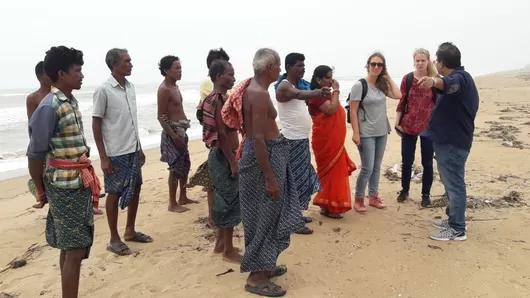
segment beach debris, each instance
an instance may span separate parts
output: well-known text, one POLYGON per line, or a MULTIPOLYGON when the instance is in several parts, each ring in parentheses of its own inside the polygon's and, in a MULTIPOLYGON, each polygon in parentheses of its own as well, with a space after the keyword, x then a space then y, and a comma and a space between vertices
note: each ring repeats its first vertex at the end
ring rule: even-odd
POLYGON ((499 111, 503 113, 509 112, 513 112, 513 110, 508 107, 509 108, 505 108, 501 110, 499 111))
POLYGON ((333 228, 333 231, 338 233, 342 230, 341 229, 340 227, 335 227, 337 228, 333 228))
POLYGON ((428 245, 429 248, 436 250, 442 250, 442 251, 444 250, 440 247, 435 245, 428 245))
POLYGON ((26 265, 27 265, 27 260, 32 259, 34 254, 36 253, 40 253, 42 252, 42 248, 49 246, 47 245, 37 245, 37 243, 35 243, 30 246, 22 256, 14 258, 14 259, 5 266, 7 267, 2 269, 1 268, 0 273, 2 273, 10 269, 14 269, 22 267, 26 265))
POLYGON ((356 249, 360 249, 360 246, 356 245, 358 244, 353 243, 352 246, 352 248, 356 249))
MULTIPOLYGON (((474 209, 482 209, 487 207, 494 208, 519 208, 525 206, 529 206, 522 199, 522 194, 517 191, 510 191, 507 195, 500 197, 473 196, 467 196, 467 208, 474 209)), ((432 204, 424 208, 429 208, 446 207, 448 203, 448 199, 444 194, 437 199, 432 200, 432 204)))
POLYGON ((501 140, 503 146, 508 147, 522 149, 528 148, 528 146, 523 142, 517 139, 516 134, 520 133, 520 129, 513 125, 509 125, 505 124, 495 121, 486 121, 486 123, 490 125, 490 129, 483 130, 476 135, 480 136, 484 136, 488 138, 497 140, 501 140))
POLYGON ((195 224, 207 224, 208 222, 208 218, 206 217, 200 217, 193 222, 195 224))
MULTIPOLYGON (((384 174, 384 175, 388 180, 393 181, 401 181, 402 174, 401 167, 401 163, 397 163, 387 168, 384 174)), ((423 174, 423 171, 421 167, 413 164, 412 168, 413 168, 411 175, 411 180, 415 182, 421 182, 423 174)))
POLYGON ((224 272, 217 274, 216 275, 217 277, 225 275, 229 273, 235 272, 234 271, 234 270, 230 268, 231 269, 229 269, 224 272))
POLYGON ((19 296, 19 294, 13 294, 4 292, 0 292, 0 298, 18 298, 19 296))
POLYGON ((322 226, 324 224, 322 223, 324 222, 320 221, 318 222, 319 226, 322 226))

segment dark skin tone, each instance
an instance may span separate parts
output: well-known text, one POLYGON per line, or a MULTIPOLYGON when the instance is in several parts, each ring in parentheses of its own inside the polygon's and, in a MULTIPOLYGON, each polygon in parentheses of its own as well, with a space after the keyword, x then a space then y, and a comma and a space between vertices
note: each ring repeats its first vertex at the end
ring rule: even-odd
POLYGON ((292 85, 296 86, 298 81, 303 78, 305 71, 305 65, 303 61, 297 61, 294 66, 287 66, 287 79, 291 84, 284 82, 280 83, 277 90, 276 97, 277 101, 282 102, 287 102, 294 99, 305 100, 317 97, 328 97, 330 94, 329 88, 325 87, 320 89, 310 90, 299 90, 292 85))
MULTIPOLYGON (((119 203, 119 194, 113 193, 109 193, 105 203, 105 207, 110 233, 110 237, 109 246, 119 255, 129 255, 133 253, 128 246, 122 241, 117 228, 118 223, 119 203)), ((103 119, 98 117, 93 117, 93 121, 92 125, 95 141, 100 157, 102 171, 107 175, 111 175, 113 172, 112 164, 109 157, 107 156, 103 139, 102 128, 103 119)), ((127 221, 124 236, 125 241, 132 241, 137 233, 135 229, 135 222, 137 214, 141 189, 141 185, 136 185, 133 199, 128 208, 127 221)), ((131 75, 132 68, 131 57, 127 52, 121 52, 119 62, 112 67, 111 74, 123 89, 126 85, 126 77, 131 75)), ((145 162, 145 154, 140 150, 140 164, 142 167, 145 162)), ((147 236, 144 242, 153 242, 152 238, 147 236)))
MULTIPOLYGON (((173 131, 168 123, 163 120, 163 115, 167 115, 169 121, 187 120, 182 103, 182 95, 176 83, 182 76, 182 69, 180 61, 174 61, 170 69, 165 70, 166 75, 158 90, 158 119, 165 133, 169 135, 173 141, 175 146, 179 148, 186 146, 184 138, 180 137, 173 131)), ((168 211, 180 213, 190 210, 182 205, 184 205, 198 202, 187 197, 186 188, 189 177, 179 178, 177 184, 175 174, 171 170, 168 179, 169 193, 169 200, 168 211), (178 203, 176 199, 177 187, 179 187, 180 193, 178 203)))
MULTIPOLYGON (((225 157, 229 162, 232 174, 232 177, 236 178, 238 174, 238 166, 234 152, 239 146, 238 130, 229 129, 222 120, 221 111, 223 103, 218 100, 215 115, 216 126, 218 135, 218 140, 213 142, 212 147, 217 147, 221 149, 225 157)), ((234 228, 218 228, 217 241, 215 246, 214 253, 223 253, 223 259, 230 262, 241 263, 242 257, 238 249, 234 248, 233 243, 233 235, 234 228)), ((217 75, 214 84, 214 92, 219 92, 226 98, 227 91, 232 88, 235 82, 234 73, 234 69, 230 64, 226 64, 224 73, 221 75, 217 75)))
MULTIPOLYGON (((27 96, 26 103, 28 122, 31 117, 44 97, 50 92, 52 84, 51 80, 44 73, 36 78, 38 78, 40 84, 40 88, 27 96)), ((41 202, 39 202, 35 204, 34 203, 33 208, 39 209, 43 208, 45 204, 41 202)))
MULTIPOLYGON (((278 139, 280 135, 276 122, 277 112, 271 100, 268 90, 269 86, 279 78, 281 63, 278 56, 276 63, 270 65, 261 73, 254 76, 246 90, 243 97, 243 105, 244 129, 246 133, 246 137, 253 142, 255 150, 255 156, 264 174, 267 194, 274 200, 279 200, 280 196, 280 187, 275 177, 269 162, 269 157, 265 141, 278 139)), ((259 272, 251 272, 247 279, 247 284, 251 286, 255 286, 265 279, 272 278, 272 271, 261 271, 259 272)), ((266 287, 265 291, 281 292, 282 288, 278 286, 275 288, 266 287)))
MULTIPOLYGON (((86 252, 86 248, 79 248, 60 252, 60 268, 61 272, 62 298, 77 298, 78 296, 81 263, 85 256, 86 252)), ((80 90, 83 77, 81 65, 72 65, 68 71, 58 71, 58 79, 55 83, 55 87, 62 91, 69 99, 72 95, 72 90, 80 90)), ((29 160, 28 165, 30 175, 36 186, 38 199, 42 204, 46 204, 47 200, 43 180, 43 170, 44 160, 29 160)))
MULTIPOLYGON (((330 99, 322 104, 319 108, 320 111, 328 115, 332 115, 335 114, 340 105, 339 96, 339 91, 340 87, 337 81, 333 80, 333 72, 329 71, 326 76, 321 78, 317 78, 317 81, 321 87, 330 87, 334 90, 330 99)), ((338 219, 343 218, 342 214, 329 212, 326 208, 321 208, 321 213, 329 217, 338 219)))
MULTIPOLYGON (((304 61, 298 61, 293 65, 286 65, 287 80, 289 83, 285 82, 281 82, 277 89, 276 98, 278 102, 288 102, 292 100, 306 100, 317 97, 321 98, 323 97, 327 97, 330 95, 330 91, 328 87, 324 86, 320 89, 310 90, 299 90, 293 86, 296 86, 299 80, 303 79, 305 72, 305 65, 304 61)), ((301 234, 310 234, 314 231, 306 226, 305 226, 303 229, 301 234)))
POLYGON ((38 78, 40 85, 39 89, 32 93, 27 96, 26 103, 28 120, 29 120, 40 103, 45 96, 50 92, 52 84, 51 80, 45 74, 41 74, 38 78))

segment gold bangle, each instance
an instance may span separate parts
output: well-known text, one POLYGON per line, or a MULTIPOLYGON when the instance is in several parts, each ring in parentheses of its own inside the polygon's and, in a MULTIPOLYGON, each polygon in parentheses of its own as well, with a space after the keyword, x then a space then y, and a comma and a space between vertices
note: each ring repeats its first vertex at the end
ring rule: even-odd
POLYGON ((333 93, 335 93, 335 92, 339 94, 340 94, 340 90, 333 90, 332 94, 333 93))

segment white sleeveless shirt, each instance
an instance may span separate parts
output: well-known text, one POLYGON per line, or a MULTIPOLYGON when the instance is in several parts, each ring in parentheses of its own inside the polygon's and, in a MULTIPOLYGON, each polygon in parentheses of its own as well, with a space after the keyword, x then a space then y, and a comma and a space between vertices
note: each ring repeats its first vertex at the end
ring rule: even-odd
MULTIPOLYGON (((278 114, 282 127, 281 132, 285 138, 293 140, 308 139, 311 132, 312 121, 306 104, 304 100, 294 99, 287 102, 277 102, 278 114)), ((290 82, 285 79, 284 81, 290 84, 290 82)))

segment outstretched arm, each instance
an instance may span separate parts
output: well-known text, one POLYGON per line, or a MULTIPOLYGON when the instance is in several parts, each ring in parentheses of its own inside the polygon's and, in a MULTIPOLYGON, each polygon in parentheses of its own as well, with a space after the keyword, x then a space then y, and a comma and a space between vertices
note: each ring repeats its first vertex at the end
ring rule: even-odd
POLYGON ((285 82, 281 82, 277 90, 276 97, 277 101, 282 102, 287 102, 294 99, 305 100, 320 96, 320 89, 310 90, 300 90, 295 88, 289 83, 285 82))

